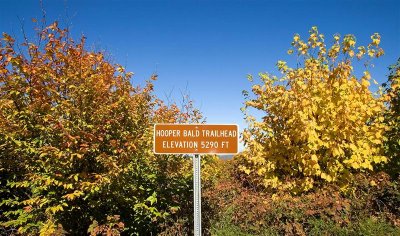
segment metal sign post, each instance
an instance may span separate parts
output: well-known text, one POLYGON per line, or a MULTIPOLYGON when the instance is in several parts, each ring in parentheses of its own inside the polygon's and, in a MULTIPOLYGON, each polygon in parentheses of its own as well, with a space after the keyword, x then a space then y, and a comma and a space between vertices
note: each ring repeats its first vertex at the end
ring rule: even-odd
POLYGON ((201 236, 201 176, 201 167, 200 156, 196 154, 196 155, 193 156, 193 168, 194 172, 193 179, 193 183, 194 203, 194 236, 201 236))
POLYGON ((238 137, 239 131, 238 125, 234 124, 154 124, 154 139, 153 150, 155 154, 193 154, 193 173, 194 227, 194 236, 201 236, 201 169, 200 154, 238 154, 239 141, 238 137))

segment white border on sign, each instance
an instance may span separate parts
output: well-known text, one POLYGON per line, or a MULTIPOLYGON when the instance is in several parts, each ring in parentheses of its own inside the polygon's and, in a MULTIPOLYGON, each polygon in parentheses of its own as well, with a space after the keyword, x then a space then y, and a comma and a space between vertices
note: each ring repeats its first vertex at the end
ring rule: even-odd
POLYGON ((239 153, 239 125, 237 124, 182 124, 164 123, 157 123, 153 125, 153 153, 159 155, 186 155, 184 154, 191 155, 203 154, 218 155, 235 155, 239 153), (186 125, 184 126, 191 125, 201 126, 210 125, 225 125, 236 126, 237 130, 237 152, 235 153, 215 153, 209 152, 189 153, 157 153, 155 150, 155 130, 157 125, 168 125, 173 126, 171 125, 177 126, 181 126, 186 125))

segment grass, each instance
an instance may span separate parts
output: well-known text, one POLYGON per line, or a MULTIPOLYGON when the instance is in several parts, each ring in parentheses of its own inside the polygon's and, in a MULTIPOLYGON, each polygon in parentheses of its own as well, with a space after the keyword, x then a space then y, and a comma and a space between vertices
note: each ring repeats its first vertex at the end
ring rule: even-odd
MULTIPOLYGON (((374 217, 368 217, 355 222, 354 222, 344 227, 339 226, 330 220, 316 219, 310 219, 307 223, 307 229, 306 235, 315 236, 326 235, 345 236, 350 235, 359 236, 378 236, 382 235, 389 236, 395 236, 400 235, 400 228, 394 226, 382 219, 374 217)), ((227 213, 218 221, 213 222, 211 229, 211 235, 220 236, 253 236, 260 235, 264 236, 281 235, 286 234, 281 232, 279 233, 271 226, 265 226, 256 233, 252 230, 246 229, 234 224, 230 219, 231 215, 227 213)))

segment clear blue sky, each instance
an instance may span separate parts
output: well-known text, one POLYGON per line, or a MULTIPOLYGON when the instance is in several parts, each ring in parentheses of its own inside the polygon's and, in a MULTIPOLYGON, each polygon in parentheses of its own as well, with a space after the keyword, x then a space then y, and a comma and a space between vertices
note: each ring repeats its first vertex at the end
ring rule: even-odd
MULTIPOLYGON (((107 50, 115 61, 135 73, 134 83, 141 83, 157 70, 159 77, 155 87, 157 94, 163 98, 170 94, 177 99, 186 87, 191 96, 207 118, 208 123, 238 123, 242 128, 245 124, 240 109, 243 103, 242 90, 251 88, 246 78, 247 73, 256 75, 260 72, 265 71, 276 73, 275 65, 278 60, 286 60, 293 66, 294 57, 288 56, 286 52, 295 33, 299 33, 306 38, 309 29, 315 24, 327 39, 335 33, 343 35, 350 33, 355 34, 358 42, 364 45, 369 42, 371 33, 379 32, 382 37, 381 45, 387 54, 380 60, 376 60, 372 75, 380 83, 386 81, 387 67, 395 62, 400 55, 400 1, 233 1, 80 1, 44 0, 44 6, 47 13, 47 21, 59 20, 64 26, 69 23, 76 38, 83 34, 87 37, 89 46, 107 50)), ((20 35, 21 24, 18 18, 24 19, 27 32, 31 29, 31 17, 40 18, 41 13, 39 1, 22 1, 0 0, 0 31, 20 35)))

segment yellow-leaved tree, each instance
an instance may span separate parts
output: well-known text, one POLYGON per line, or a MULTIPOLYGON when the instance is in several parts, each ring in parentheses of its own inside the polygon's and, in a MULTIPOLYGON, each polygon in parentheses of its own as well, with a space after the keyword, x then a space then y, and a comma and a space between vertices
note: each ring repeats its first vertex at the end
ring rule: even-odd
POLYGON ((282 75, 278 77, 265 73, 260 74, 261 83, 252 85, 252 97, 245 93, 246 99, 243 110, 249 126, 242 135, 246 146, 245 151, 237 157, 237 166, 239 175, 251 184, 267 188, 289 190, 295 193, 303 192, 311 189, 319 183, 328 182, 338 182, 344 187, 351 179, 353 173, 366 170, 373 170, 374 165, 388 161, 382 154, 383 134, 387 127, 382 123, 385 108, 382 96, 372 93, 369 88, 372 79, 367 69, 362 76, 357 77, 352 65, 352 60, 356 58, 360 60, 367 56, 366 65, 370 63, 371 59, 380 57, 385 52, 379 47, 380 35, 376 33, 371 36, 372 41, 367 47, 361 46, 356 48, 356 39, 354 35, 345 35, 341 41, 340 35, 334 35, 332 47, 327 47, 324 40, 324 35, 319 33, 317 27, 312 27, 308 40, 303 41, 297 33, 294 37, 289 54, 298 53, 298 64, 296 68, 291 68, 283 61, 278 61, 277 66, 282 75), (264 115, 260 120, 249 114, 252 109, 260 110, 264 115))

